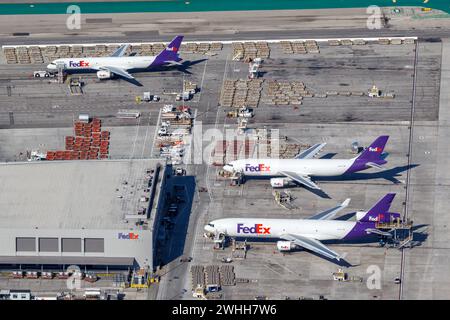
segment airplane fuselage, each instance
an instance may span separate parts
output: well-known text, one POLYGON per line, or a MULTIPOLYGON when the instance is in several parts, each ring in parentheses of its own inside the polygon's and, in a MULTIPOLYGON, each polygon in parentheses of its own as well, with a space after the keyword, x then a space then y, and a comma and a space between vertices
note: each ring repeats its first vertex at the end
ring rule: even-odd
POLYGON ((183 38, 183 36, 176 36, 160 53, 155 56, 125 56, 128 45, 120 45, 109 57, 95 57, 61 58, 53 61, 47 65, 47 69, 52 72, 56 72, 61 68, 68 73, 84 73, 97 72, 98 79, 110 79, 116 76, 121 77, 135 84, 142 86, 129 72, 147 71, 148 69, 174 63, 177 64, 182 60, 178 54, 183 38))
POLYGON ((339 176, 347 172, 354 162, 354 159, 245 159, 232 162, 234 172, 235 171, 241 172, 245 175, 250 176, 276 176, 281 175, 279 171, 292 172, 303 175, 314 176, 339 176))
POLYGON ((354 221, 324 220, 292 219, 269 219, 247 218, 227 218, 216 220, 211 222, 214 226, 215 232, 219 232, 230 237, 277 239, 286 234, 299 235, 318 240, 349 240, 362 237, 366 234, 364 230, 374 224, 354 221))
POLYGON ((98 70, 104 66, 108 66, 115 67, 127 70, 140 69, 145 69, 151 66, 155 60, 155 56, 124 56, 120 57, 97 57, 75 58, 63 58, 54 60, 53 62, 56 66, 59 63, 64 63, 64 71, 86 71, 86 72, 98 70))

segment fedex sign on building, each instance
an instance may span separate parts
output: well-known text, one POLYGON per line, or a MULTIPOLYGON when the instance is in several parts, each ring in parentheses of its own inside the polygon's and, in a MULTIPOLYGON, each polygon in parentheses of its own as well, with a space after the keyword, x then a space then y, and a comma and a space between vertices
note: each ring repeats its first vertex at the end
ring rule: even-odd
POLYGON ((133 233, 134 232, 130 232, 128 233, 119 233, 118 235, 118 239, 137 240, 139 239, 139 234, 133 233))
POLYGON ((251 227, 243 226, 245 225, 240 223, 238 224, 237 225, 237 233, 250 234, 270 234, 270 227, 263 227, 263 225, 261 224, 255 224, 255 225, 251 227))

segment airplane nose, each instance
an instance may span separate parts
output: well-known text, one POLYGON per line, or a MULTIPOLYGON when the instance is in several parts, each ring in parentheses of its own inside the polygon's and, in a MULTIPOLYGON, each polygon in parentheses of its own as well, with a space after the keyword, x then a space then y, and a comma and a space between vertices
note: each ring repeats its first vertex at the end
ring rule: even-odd
POLYGON ((205 225, 204 228, 205 231, 209 233, 214 233, 215 231, 213 227, 209 225, 205 225))
POLYGON ((47 67, 48 70, 52 70, 56 69, 54 65, 50 64, 48 64, 47 67))
POLYGON ((232 172, 233 170, 232 166, 228 165, 224 165, 226 166, 223 166, 223 170, 227 171, 228 172, 232 172))

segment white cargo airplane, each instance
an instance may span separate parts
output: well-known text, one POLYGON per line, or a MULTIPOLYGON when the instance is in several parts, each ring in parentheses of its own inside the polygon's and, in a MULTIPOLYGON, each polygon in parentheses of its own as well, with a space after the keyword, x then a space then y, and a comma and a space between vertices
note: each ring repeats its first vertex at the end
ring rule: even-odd
POLYGON ((379 230, 375 225, 379 222, 391 222, 396 219, 400 219, 400 213, 389 213, 389 208, 396 194, 390 193, 381 198, 368 212, 360 211, 356 212, 356 221, 352 221, 330 220, 340 211, 348 206, 350 199, 346 199, 342 204, 338 206, 317 214, 307 219, 271 219, 249 218, 230 218, 215 220, 207 224, 204 228, 207 233, 214 236, 221 236, 239 238, 281 239, 277 243, 277 249, 280 251, 289 251, 297 249, 301 247, 314 252, 330 259, 340 260, 341 256, 320 242, 330 240, 342 240, 353 241, 374 234, 389 237, 393 236, 390 233, 379 230))
POLYGON ((240 173, 245 176, 255 176, 278 177, 283 176, 283 178, 270 178, 271 187, 283 187, 288 185, 294 181, 312 189, 320 190, 320 188, 312 181, 310 177, 315 176, 323 176, 327 177, 336 176, 340 176, 344 174, 360 171, 370 168, 383 169, 381 165, 387 163, 381 156, 389 136, 380 136, 367 148, 361 154, 354 158, 350 159, 316 159, 312 158, 327 144, 317 144, 299 154, 293 159, 245 159, 233 161, 227 164, 223 168, 224 170, 233 173, 240 173))
POLYGON ((96 72, 99 79, 110 79, 115 75, 130 80, 136 80, 129 72, 147 71, 152 68, 167 65, 180 65, 181 58, 179 58, 178 52, 182 42, 183 36, 177 36, 168 44, 167 48, 163 49, 157 56, 124 56, 129 45, 121 45, 110 57, 65 58, 57 59, 48 64, 47 69, 53 72, 57 71, 58 65, 62 64, 65 72, 72 73, 79 73, 96 72))

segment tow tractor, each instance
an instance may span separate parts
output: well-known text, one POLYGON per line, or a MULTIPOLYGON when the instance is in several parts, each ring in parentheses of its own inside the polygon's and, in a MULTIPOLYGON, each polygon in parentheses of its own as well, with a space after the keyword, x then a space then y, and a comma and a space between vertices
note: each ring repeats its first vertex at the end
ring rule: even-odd
POLYGON ((37 78, 45 77, 46 78, 55 77, 55 74, 51 73, 47 71, 35 71, 33 74, 34 77, 37 78))

